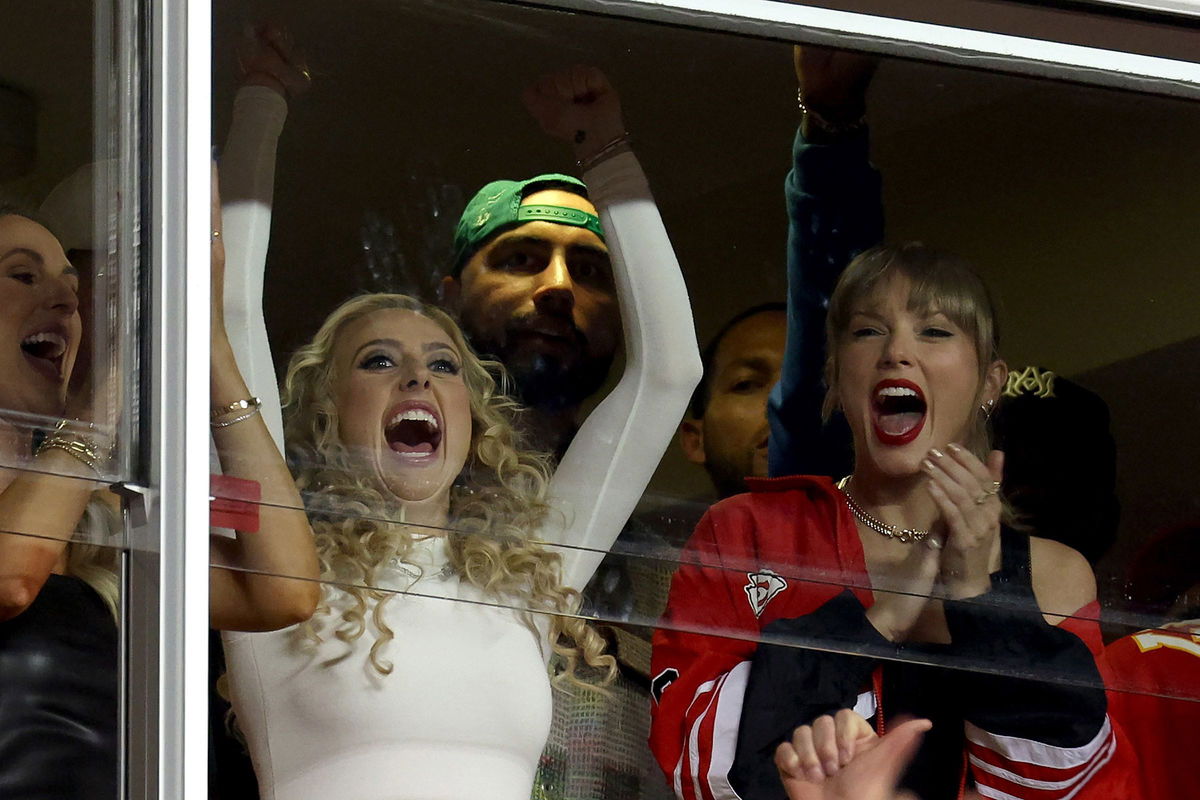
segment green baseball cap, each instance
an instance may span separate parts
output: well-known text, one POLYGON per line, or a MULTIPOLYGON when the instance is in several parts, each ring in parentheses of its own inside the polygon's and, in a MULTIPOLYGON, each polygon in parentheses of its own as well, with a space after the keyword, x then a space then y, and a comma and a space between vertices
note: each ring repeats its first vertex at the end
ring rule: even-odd
POLYGON ((545 221, 585 228, 605 240, 599 217, 578 209, 553 205, 522 205, 522 201, 531 194, 544 189, 560 188, 588 198, 586 185, 575 177, 549 172, 524 181, 497 180, 487 184, 468 203, 455 229, 453 276, 458 276, 472 255, 492 238, 505 230, 532 221, 545 221))

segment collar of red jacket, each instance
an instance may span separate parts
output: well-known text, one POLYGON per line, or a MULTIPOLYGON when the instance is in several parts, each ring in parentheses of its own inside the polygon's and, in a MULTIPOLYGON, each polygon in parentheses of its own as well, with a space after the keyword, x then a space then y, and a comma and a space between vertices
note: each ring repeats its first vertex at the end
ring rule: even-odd
POLYGON ((746 485, 751 493, 770 492, 776 492, 817 487, 831 493, 836 487, 834 480, 826 476, 812 475, 793 475, 773 478, 746 478, 746 485))

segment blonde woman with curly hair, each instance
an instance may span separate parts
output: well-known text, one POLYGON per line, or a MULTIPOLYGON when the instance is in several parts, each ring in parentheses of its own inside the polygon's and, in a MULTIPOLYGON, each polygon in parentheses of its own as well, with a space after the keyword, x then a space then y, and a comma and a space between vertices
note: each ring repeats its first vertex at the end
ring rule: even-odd
MULTIPOLYGON (((626 337, 626 369, 612 392, 590 413, 552 473, 549 458, 525 447, 516 422, 523 411, 505 396, 501 366, 479 360, 447 314, 402 295, 378 294, 354 298, 341 305, 291 360, 284 385, 282 436, 316 536, 325 594, 310 622, 277 633, 224 635, 234 710, 248 743, 263 797, 292 800, 338 797, 527 800, 551 721, 550 656, 563 654, 569 679, 578 661, 611 673, 615 665, 598 636, 574 615, 579 594, 626 522, 666 447, 701 371, 686 287, 641 171, 631 153, 622 149, 584 173, 599 215, 595 248, 608 255, 626 337)), ((262 259, 246 258, 233 265, 225 301, 232 339, 252 389, 272 406, 273 368, 258 301, 262 290, 262 259)), ((269 230, 271 146, 258 147, 259 178, 244 195, 263 217, 255 230, 269 230)), ((270 146, 279 128, 263 134, 270 146)))

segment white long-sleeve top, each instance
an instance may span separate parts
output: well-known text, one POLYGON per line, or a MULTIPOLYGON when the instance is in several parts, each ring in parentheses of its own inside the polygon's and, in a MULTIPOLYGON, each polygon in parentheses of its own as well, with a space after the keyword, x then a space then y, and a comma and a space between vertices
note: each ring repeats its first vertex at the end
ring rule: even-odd
MULTIPOLYGON (((519 612, 442 570, 446 562, 442 537, 419 542, 408 562, 387 569, 378 588, 398 592, 384 605, 385 622, 396 634, 382 656, 395 665, 391 675, 379 675, 366 656, 378 633, 369 615, 365 634, 349 646, 333 638, 310 652, 301 648, 294 628, 270 633, 225 633, 234 707, 249 744, 263 799, 310 800, 350 797, 360 800, 527 800, 551 721, 548 618, 535 614, 535 632, 519 612)), ((565 513, 534 535, 563 553, 563 583, 582 589, 627 520, 670 440, 701 371, 688 297, 680 270, 641 169, 632 154, 623 154, 599 165, 585 176, 604 224, 625 331, 626 369, 616 388, 587 418, 562 460, 551 484, 551 501, 565 513)), ((279 105, 262 94, 244 89, 239 95, 232 134, 252 140, 228 145, 221 169, 226 182, 232 151, 260 154, 239 166, 257 176, 237 183, 258 192, 233 220, 226 218, 227 286, 225 311, 231 338, 252 392, 278 408, 269 349, 261 319, 261 286, 279 105), (233 239, 244 234, 261 238, 245 252, 233 239)), ((332 613, 339 614, 348 597, 329 588, 332 613)))

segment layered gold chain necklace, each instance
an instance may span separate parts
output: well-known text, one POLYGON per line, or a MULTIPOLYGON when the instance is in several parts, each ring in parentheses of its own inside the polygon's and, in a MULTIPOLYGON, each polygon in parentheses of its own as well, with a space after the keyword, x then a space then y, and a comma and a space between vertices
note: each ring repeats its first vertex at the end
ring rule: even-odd
POLYGON ((842 491, 853 514, 857 520, 870 529, 888 538, 895 539, 901 543, 920 542, 926 539, 930 534, 929 530, 910 528, 903 528, 888 524, 871 515, 859 505, 849 491, 848 486, 851 476, 847 476, 837 483, 837 488, 842 491))

